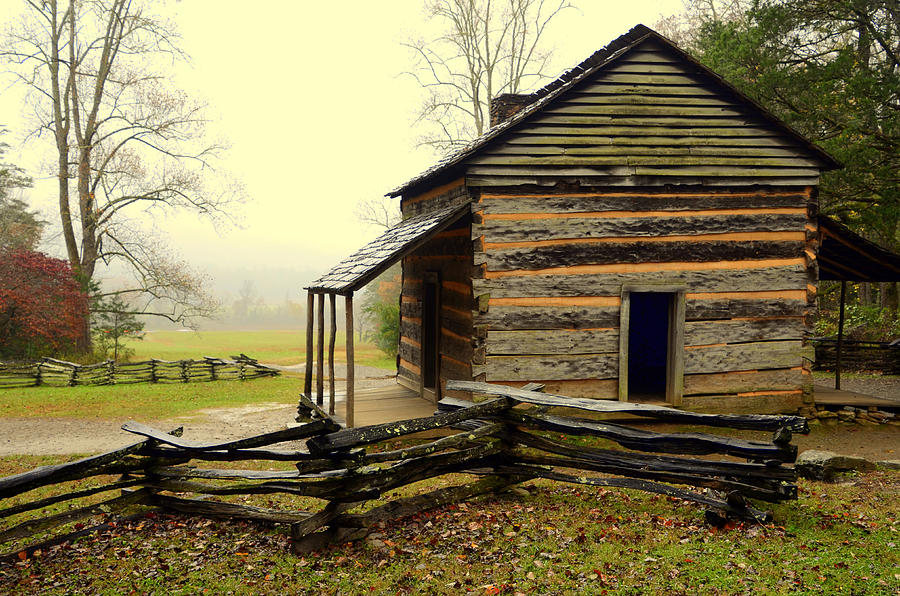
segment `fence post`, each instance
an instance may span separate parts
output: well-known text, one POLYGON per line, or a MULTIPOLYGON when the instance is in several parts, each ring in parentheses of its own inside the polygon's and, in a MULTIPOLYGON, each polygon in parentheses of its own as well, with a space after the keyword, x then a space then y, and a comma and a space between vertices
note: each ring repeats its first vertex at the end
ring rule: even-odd
POLYGON ((156 360, 151 358, 150 363, 150 382, 152 383, 156 383, 157 381, 156 370, 156 360))
POLYGON ((114 360, 107 360, 107 382, 110 384, 115 384, 116 365, 114 360))
POLYGON ((43 361, 37 363, 36 369, 35 382, 35 386, 40 386, 42 383, 42 369, 43 361))
POLYGON ((77 365, 72 365, 71 370, 70 377, 68 382, 68 386, 75 386, 77 377, 78 367, 77 365))

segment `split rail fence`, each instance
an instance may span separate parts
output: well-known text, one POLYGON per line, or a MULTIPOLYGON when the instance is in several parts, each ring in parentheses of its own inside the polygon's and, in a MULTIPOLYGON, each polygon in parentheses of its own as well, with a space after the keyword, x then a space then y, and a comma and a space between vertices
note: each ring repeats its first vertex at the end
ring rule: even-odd
POLYGON ((710 522, 722 522, 728 515, 758 521, 768 520, 768 514, 754 507, 748 499, 775 502, 797 499, 796 446, 791 444, 792 432, 809 432, 805 417, 700 414, 656 406, 555 396, 528 389, 452 380, 447 389, 469 392, 485 400, 478 403, 452 398, 442 399, 434 416, 344 430, 305 394, 300 397, 298 426, 237 440, 211 443, 192 442, 136 422, 127 422, 122 428, 143 438, 130 446, 69 463, 42 467, 0 480, 0 550, 9 550, 0 560, 21 557, 108 524, 114 517, 156 510, 217 518, 232 518, 291 524, 294 551, 300 553, 363 538, 375 524, 498 490, 534 478, 596 486, 635 489, 693 501, 705 505, 710 522), (701 433, 664 433, 624 425, 551 413, 557 405, 594 414, 622 413, 669 422, 772 432, 769 442, 701 433), (267 509, 225 500, 222 496, 276 494, 308 498, 312 510, 267 509), (292 461, 296 468, 282 471, 201 467, 190 462, 243 461, 292 461), (421 444, 383 452, 372 446, 424 431, 454 428, 457 432, 421 444), (596 436, 626 449, 574 445, 557 439, 560 434, 596 436), (475 476, 450 476, 455 485, 417 493, 405 486, 452 473, 475 476), (61 535, 68 524, 102 516, 104 524, 61 535), (270 446, 292 441, 291 449, 274 449, 270 446), (373 506, 372 500, 391 497, 390 501, 373 506), (91 497, 90 504, 71 501, 91 497), (739 459, 722 460, 721 454, 739 459), (29 498, 27 492, 43 489, 29 498), (39 537, 43 542, 26 544, 39 537))
MULTIPOLYGON (((842 369, 861 372, 870 371, 877 371, 883 374, 894 375, 900 375, 900 340, 889 342, 862 341, 842 339, 840 361, 842 369)), ((838 340, 829 338, 815 338, 811 340, 815 348, 815 369, 834 371, 837 366, 838 340)))
POLYGON ((51 386, 100 385, 142 383, 181 383, 223 380, 245 380, 281 374, 278 370, 258 363, 257 361, 242 354, 229 360, 207 357, 202 359, 171 361, 153 359, 146 361, 127 363, 117 363, 113 361, 84 365, 49 358, 27 363, 0 363, 0 389, 46 385, 51 386))

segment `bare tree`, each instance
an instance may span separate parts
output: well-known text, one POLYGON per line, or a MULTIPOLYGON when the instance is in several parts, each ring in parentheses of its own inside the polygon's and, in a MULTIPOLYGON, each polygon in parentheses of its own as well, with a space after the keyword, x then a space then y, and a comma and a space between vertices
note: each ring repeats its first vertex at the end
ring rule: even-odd
POLYGON ((169 87, 166 69, 186 58, 178 46, 179 39, 172 24, 150 10, 154 4, 148 0, 25 0, 26 12, 6 34, 6 49, 1 52, 20 82, 30 88, 37 124, 33 137, 54 140, 60 223, 69 262, 87 284, 96 278, 98 265, 119 262, 132 272, 134 285, 119 292, 143 294, 146 312, 180 322, 209 314, 212 305, 198 277, 165 250, 145 223, 151 217, 186 209, 216 222, 228 220, 228 208, 245 197, 240 186, 220 182, 228 179, 217 172, 212 188, 210 170, 223 145, 205 139, 204 105, 169 87))
POLYGON ((404 44, 414 53, 416 60, 413 69, 407 72, 429 93, 419 112, 418 121, 432 123, 433 129, 421 138, 421 143, 443 152, 451 150, 484 133, 489 128, 489 104, 492 97, 504 93, 519 93, 546 77, 552 51, 542 47, 541 42, 547 28, 556 16, 573 6, 569 0, 426 0, 426 8, 430 21, 437 21, 443 33, 434 40, 414 39, 404 44))

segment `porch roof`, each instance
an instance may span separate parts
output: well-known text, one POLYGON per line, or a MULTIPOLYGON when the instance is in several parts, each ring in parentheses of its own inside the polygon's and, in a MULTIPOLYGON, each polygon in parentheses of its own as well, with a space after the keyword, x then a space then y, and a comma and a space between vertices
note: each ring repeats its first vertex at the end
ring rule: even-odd
POLYGON ((311 292, 348 295, 364 286, 401 259, 413 252, 434 236, 454 223, 470 211, 469 203, 465 203, 405 219, 388 229, 377 238, 343 260, 305 289, 311 292))
POLYGON ((831 218, 819 215, 818 220, 820 232, 820 244, 818 257, 819 267, 819 278, 823 280, 837 280, 863 282, 885 282, 900 281, 900 255, 884 248, 858 235, 842 224, 831 218))

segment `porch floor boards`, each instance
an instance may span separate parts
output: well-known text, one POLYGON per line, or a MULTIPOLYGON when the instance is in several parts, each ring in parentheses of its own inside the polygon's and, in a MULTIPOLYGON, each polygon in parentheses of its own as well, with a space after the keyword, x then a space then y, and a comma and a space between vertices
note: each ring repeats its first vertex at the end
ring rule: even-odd
POLYGON ((853 391, 837 390, 832 387, 816 383, 814 387, 814 400, 817 405, 865 407, 873 406, 896 409, 900 409, 900 397, 897 399, 889 399, 870 395, 853 391))
MULTIPOLYGON (((355 425, 359 427, 433 415, 437 408, 435 404, 424 399, 415 392, 398 384, 374 388, 357 389, 354 396, 355 408, 355 425)), ((343 425, 345 424, 344 393, 340 392, 336 394, 336 411, 334 418, 343 425)), ((328 399, 326 395, 326 409, 328 399)))

